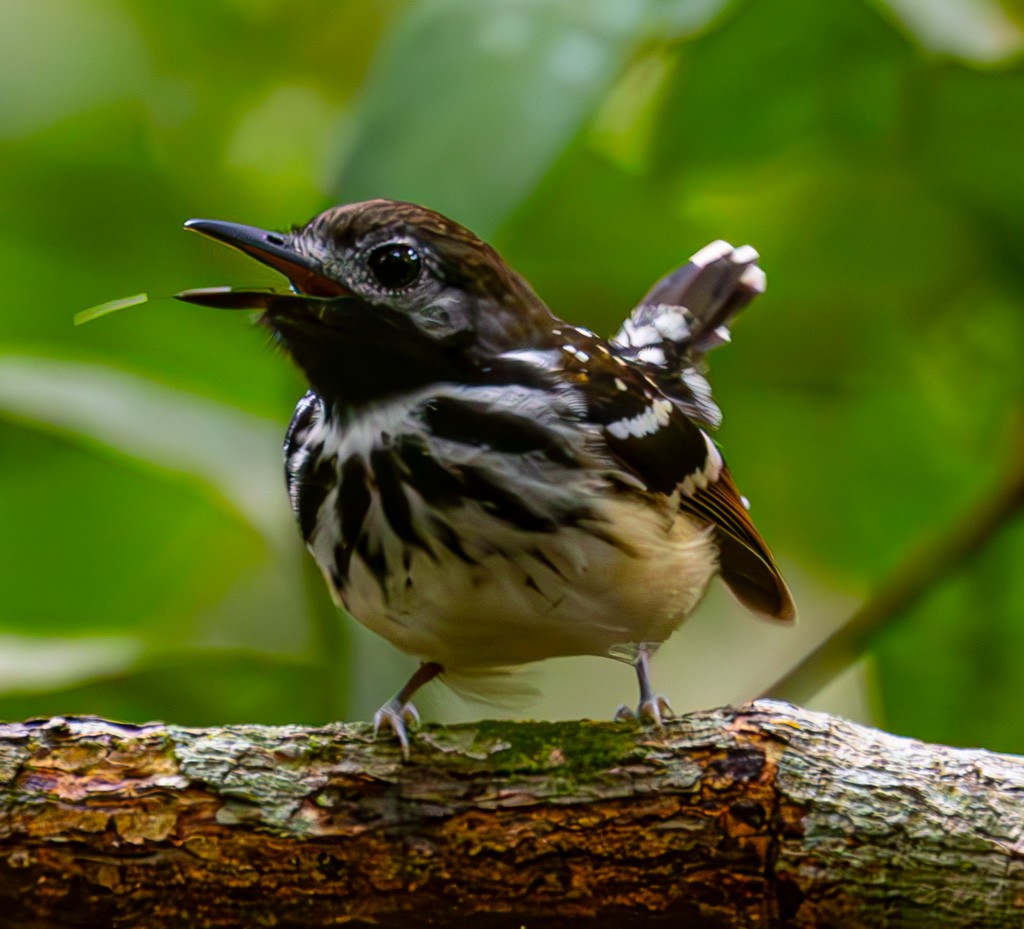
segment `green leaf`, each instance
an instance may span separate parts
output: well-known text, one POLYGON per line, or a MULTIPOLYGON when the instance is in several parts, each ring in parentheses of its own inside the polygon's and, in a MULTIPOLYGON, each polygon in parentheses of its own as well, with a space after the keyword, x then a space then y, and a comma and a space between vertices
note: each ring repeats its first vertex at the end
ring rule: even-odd
POLYGON ((927 109, 929 120, 923 125, 922 168, 934 184, 973 224, 980 246, 1005 263, 1008 272, 1015 274, 1019 288, 1024 257, 1024 183, 1019 169, 1024 152, 1024 127, 1019 120, 1008 117, 1024 108, 1024 64, 1019 62, 1004 70, 981 71, 953 64, 935 71, 934 95, 927 109))
POLYGON ((333 719, 326 703, 323 668, 313 663, 249 651, 192 651, 147 658, 127 672, 52 691, 28 691, 0 694, 0 718, 13 719, 77 714, 92 715, 135 723, 163 720, 186 726, 209 726, 235 723, 290 724, 325 724, 333 719))
POLYGON ((1020 570, 1020 555, 1024 548, 1024 520, 1010 527, 977 560, 933 592, 912 614, 882 633, 875 648, 876 672, 884 699, 883 723, 896 731, 930 741, 1024 754, 1024 720, 1017 710, 1024 685, 1024 620, 1024 575, 1020 570))
POLYGON ((1020 51, 1024 44, 1024 32, 997 0, 945 0, 939 5, 930 0, 880 0, 921 44, 932 50, 979 62, 992 62, 1007 58, 1020 51))
POLYGON ((0 680, 4 681, 4 691, 62 689, 82 681, 124 672, 138 661, 144 649, 141 638, 129 634, 117 636, 79 635, 65 637, 41 635, 37 628, 32 635, 0 634, 0 680))
POLYGON ((0 545, 5 553, 0 562, 0 627, 27 634, 137 633, 152 641, 175 641, 191 630, 193 615, 225 595, 249 563, 266 563, 269 550, 257 534, 193 482, 167 479, 128 462, 96 454, 45 433, 0 422, 0 476, 6 491, 0 498, 0 545))
POLYGON ((105 367, 10 353, 0 355, 0 412, 79 436, 164 470, 181 472, 203 480, 234 505, 247 520, 274 541, 292 533, 291 518, 282 494, 273 492, 280 487, 280 429, 271 422, 182 391, 174 391, 153 382, 105 367))
POLYGON ((13 592, 0 609, 11 628, 80 631, 138 626, 150 642, 177 641, 184 631, 228 644, 245 643, 296 650, 308 647, 314 631, 301 567, 303 555, 280 477, 280 431, 272 423, 223 405, 102 367, 10 354, 0 356, 0 415, 31 428, 4 425, 0 458, 10 493, 1 499, 0 543, 13 554, 0 564, 3 579, 13 592), (58 585, 48 582, 54 571, 64 579, 58 585))
POLYGON ((489 236, 534 187, 586 120, 641 42, 652 35, 677 36, 703 28, 724 4, 724 0, 624 3, 614 0, 528 2, 524 0, 431 0, 412 6, 384 38, 367 82, 349 154, 335 188, 343 201, 383 196, 426 203, 489 236))

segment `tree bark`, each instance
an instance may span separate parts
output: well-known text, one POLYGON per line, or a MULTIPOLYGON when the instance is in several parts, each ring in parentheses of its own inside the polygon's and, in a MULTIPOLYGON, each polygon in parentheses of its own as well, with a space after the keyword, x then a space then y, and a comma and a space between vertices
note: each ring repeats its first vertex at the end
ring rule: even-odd
POLYGON ((517 927, 669 925, 691 927, 1019 927, 1024 921, 1024 758, 928 745, 768 700, 745 706, 706 711, 671 721, 662 731, 598 722, 496 723, 426 728, 414 737, 412 763, 403 765, 393 740, 373 741, 362 723, 319 728, 238 726, 200 731, 159 724, 129 726, 86 717, 0 725, 0 927, 40 927, 415 926, 517 927))

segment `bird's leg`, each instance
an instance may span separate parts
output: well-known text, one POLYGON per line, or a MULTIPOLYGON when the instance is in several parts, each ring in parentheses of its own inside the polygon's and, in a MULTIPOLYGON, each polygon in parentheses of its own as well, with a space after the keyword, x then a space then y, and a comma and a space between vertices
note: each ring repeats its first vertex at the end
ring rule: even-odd
POLYGON ((443 667, 437 662, 422 662, 418 668, 398 693, 375 713, 373 721, 375 738, 382 726, 389 727, 400 743, 403 760, 409 761, 410 747, 407 724, 413 727, 419 726, 420 719, 416 708, 410 701, 416 691, 443 671, 443 667))
POLYGON ((652 652, 651 646, 645 642, 639 646, 636 666, 637 674, 640 691, 640 703, 637 715, 641 721, 646 720, 657 726, 663 725, 663 719, 674 715, 667 698, 663 695, 654 693, 650 681, 650 660, 652 652))
POLYGON ((620 706, 615 715, 615 720, 624 720, 631 719, 649 723, 655 726, 662 726, 664 718, 669 718, 674 714, 665 695, 654 693, 650 680, 650 659, 654 648, 648 643, 641 643, 638 647, 634 666, 636 670, 640 692, 640 704, 635 714, 628 706, 620 706))

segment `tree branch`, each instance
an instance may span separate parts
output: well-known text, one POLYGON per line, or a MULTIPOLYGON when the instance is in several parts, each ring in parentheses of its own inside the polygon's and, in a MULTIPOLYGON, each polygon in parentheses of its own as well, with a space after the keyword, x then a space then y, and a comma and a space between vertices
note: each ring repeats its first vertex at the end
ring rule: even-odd
POLYGON ((371 742, 366 725, 346 724, 314 729, 246 726, 199 730, 153 724, 137 727, 78 717, 0 726, 0 782, 3 786, 0 844, 0 925, 13 927, 180 926, 438 925, 465 926, 685 925, 689 927, 1019 926, 1024 915, 1024 758, 924 745, 779 703, 761 702, 684 716, 658 732, 596 722, 494 723, 426 728, 414 740, 412 764, 402 765, 393 741, 371 742))
MULTIPOLYGON (((801 660, 799 664, 765 691, 764 696, 801 703, 809 700, 831 680, 861 657, 868 648, 873 635, 895 618, 908 612, 929 593, 960 570, 983 550, 989 541, 1024 512, 1024 455, 1018 452, 998 485, 938 538, 928 541, 910 554, 874 594, 844 624, 801 660)), ((1017 448, 1024 448, 1024 427, 1015 422, 1015 433, 1019 440, 1017 448)))

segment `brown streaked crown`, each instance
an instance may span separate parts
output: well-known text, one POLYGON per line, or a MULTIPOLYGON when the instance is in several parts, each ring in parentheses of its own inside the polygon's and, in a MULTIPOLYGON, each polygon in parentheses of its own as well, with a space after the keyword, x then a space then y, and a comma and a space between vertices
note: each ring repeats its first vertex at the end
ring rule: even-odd
POLYGON ((550 312, 525 279, 510 267, 492 247, 467 228, 432 210, 410 202, 381 199, 375 199, 331 208, 317 215, 304 226, 294 229, 292 235, 297 239, 315 239, 336 249, 343 249, 372 238, 385 239, 389 233, 420 240, 439 257, 444 276, 449 283, 481 296, 487 296, 502 301, 517 301, 527 307, 543 308, 543 316, 550 319, 550 312))

